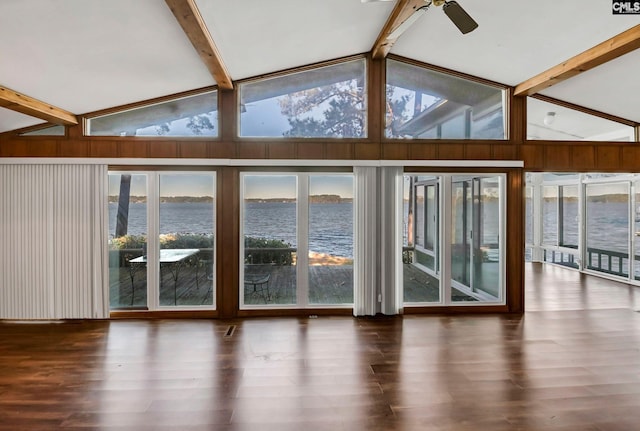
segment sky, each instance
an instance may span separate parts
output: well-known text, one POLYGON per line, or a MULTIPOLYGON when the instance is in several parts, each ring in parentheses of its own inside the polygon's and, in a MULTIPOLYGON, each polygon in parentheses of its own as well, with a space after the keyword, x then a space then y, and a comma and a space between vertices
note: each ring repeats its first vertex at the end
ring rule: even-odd
MULTIPOLYGON (((205 196, 214 196, 214 184, 212 174, 208 173, 196 174, 198 173, 191 173, 187 174, 160 174, 160 197, 175 196, 192 196, 196 197, 205 196)), ((147 187, 146 174, 132 174, 131 187, 130 195, 135 196, 147 196, 147 187)), ((109 195, 118 195, 120 187, 120 174, 109 174, 109 195)))
POLYGON ((286 116, 282 115, 277 97, 249 103, 245 107, 246 111, 240 114, 240 136, 249 137, 282 137, 284 133, 290 129, 290 126, 286 116))
MULTIPOLYGON (((297 183, 295 175, 281 175, 261 174, 245 176, 245 198, 254 199, 259 198, 296 198, 297 183)), ((188 173, 190 174, 160 174, 161 196, 214 196, 214 186, 211 174, 188 173)), ((310 175, 309 195, 334 194, 346 198, 353 198, 353 174, 319 175, 310 175)), ((130 194, 134 196, 147 196, 146 174, 132 174, 131 189, 130 194)), ((119 195, 121 174, 109 174, 109 195, 119 195)))
MULTIPOLYGON (((245 175, 244 199, 289 198, 296 198, 296 175, 274 175, 266 174, 264 175, 245 175)), ((312 195, 331 194, 338 195, 344 198, 353 198, 353 174, 344 174, 342 175, 310 175, 309 194, 312 195)))

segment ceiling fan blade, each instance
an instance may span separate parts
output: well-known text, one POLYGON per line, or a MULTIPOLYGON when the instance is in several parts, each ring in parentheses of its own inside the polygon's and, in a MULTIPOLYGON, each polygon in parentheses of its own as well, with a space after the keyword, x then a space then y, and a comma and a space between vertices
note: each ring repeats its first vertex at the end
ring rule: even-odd
POLYGON ((477 22, 456 2, 458 1, 446 1, 443 6, 443 10, 448 17, 464 35, 472 31, 478 27, 477 22))

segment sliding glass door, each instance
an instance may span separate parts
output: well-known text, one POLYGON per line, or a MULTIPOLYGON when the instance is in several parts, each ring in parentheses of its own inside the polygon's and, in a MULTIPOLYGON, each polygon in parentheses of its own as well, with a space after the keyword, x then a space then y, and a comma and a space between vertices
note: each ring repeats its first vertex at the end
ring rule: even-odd
POLYGON ((297 244, 297 177, 293 175, 244 175, 243 180, 243 210, 242 214, 243 238, 243 275, 241 283, 241 299, 245 305, 256 305, 267 304, 282 305, 295 304, 297 300, 297 266, 299 254, 297 244))
MULTIPOLYGON (((466 180, 457 178, 452 184, 452 233, 451 237, 452 241, 451 254, 451 276, 452 280, 470 289, 471 284, 472 238, 472 220, 473 208, 472 195, 473 181, 470 179, 466 180)), ((459 295, 453 295, 451 298, 456 299, 459 295)))
POLYGON ((451 301, 470 301, 485 300, 492 301, 501 297, 501 270, 500 234, 501 228, 500 177, 456 177, 452 178, 452 209, 453 213, 452 232, 451 265, 452 286, 451 301))
POLYGON ((407 176, 404 182, 405 186, 404 224, 405 228, 405 240, 403 246, 403 274, 404 278, 403 289, 405 301, 410 303, 433 302, 441 302, 440 289, 440 177, 426 176, 407 176))
POLYGON ((214 244, 213 235, 215 229, 214 196, 214 183, 212 174, 187 173, 163 174, 158 175, 159 217, 159 226, 158 237, 159 253, 158 258, 159 306, 190 306, 213 305, 214 244))
POLYGON ((308 303, 314 305, 353 304, 353 177, 349 175, 309 175, 308 180, 308 280, 308 303))
POLYGON ((271 307, 293 307, 351 305, 353 301, 353 180, 352 174, 266 173, 245 173, 241 175, 242 193, 241 220, 242 250, 240 299, 242 308, 271 307))
POLYGON ((455 303, 502 303, 504 299, 504 264, 503 260, 504 216, 504 175, 456 175, 445 174, 437 176, 405 175, 405 201, 403 267, 404 302, 409 304, 430 303, 448 304, 455 303))
POLYGON ((146 308, 148 295, 147 290, 147 274, 145 269, 130 261, 146 255, 148 231, 147 204, 148 200, 147 191, 147 174, 117 173, 110 173, 108 184, 109 250, 109 288, 110 305, 111 309, 126 308, 146 308))
POLYGON ((195 172, 147 172, 143 173, 109 173, 110 255, 110 299, 112 309, 140 308, 145 309, 215 307, 215 174, 195 172))

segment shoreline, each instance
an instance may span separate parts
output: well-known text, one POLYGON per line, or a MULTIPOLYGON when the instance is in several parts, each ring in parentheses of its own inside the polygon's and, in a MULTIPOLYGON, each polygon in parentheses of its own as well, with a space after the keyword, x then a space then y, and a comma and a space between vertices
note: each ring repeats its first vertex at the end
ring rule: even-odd
POLYGON ((331 254, 309 251, 309 266, 335 265, 353 265, 353 258, 338 256, 331 255, 331 254))

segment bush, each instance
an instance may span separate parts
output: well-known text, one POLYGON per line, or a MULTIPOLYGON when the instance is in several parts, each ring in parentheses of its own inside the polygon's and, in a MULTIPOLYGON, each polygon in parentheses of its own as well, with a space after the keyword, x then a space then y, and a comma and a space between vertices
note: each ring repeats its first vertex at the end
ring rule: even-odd
POLYGON ((146 236, 142 235, 125 235, 117 238, 113 238, 109 241, 110 249, 114 250, 131 249, 141 249, 146 246, 146 236))
MULTIPOLYGON (((213 235, 197 234, 164 234, 160 236, 160 246, 164 249, 195 249, 212 248, 214 241, 213 235)), ((110 240, 110 249, 114 250, 133 249, 141 249, 146 248, 147 239, 145 235, 127 235, 115 238, 110 240)))
POLYGON ((213 247, 213 235, 197 234, 166 234, 160 236, 160 244, 162 249, 186 249, 190 248, 194 249, 209 248, 213 247))
POLYGON ((245 237, 245 264, 266 264, 289 265, 293 265, 294 256, 291 245, 281 240, 263 238, 245 237), (263 251, 255 249, 268 249, 263 251), (281 251, 272 249, 285 249, 281 251))

